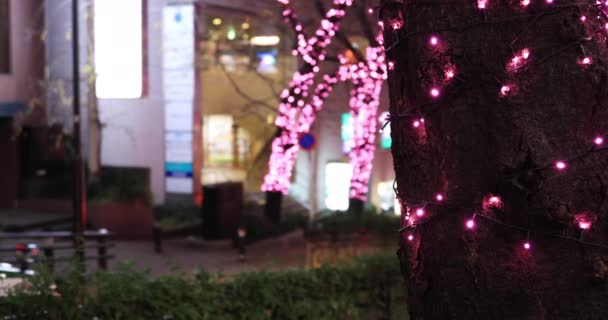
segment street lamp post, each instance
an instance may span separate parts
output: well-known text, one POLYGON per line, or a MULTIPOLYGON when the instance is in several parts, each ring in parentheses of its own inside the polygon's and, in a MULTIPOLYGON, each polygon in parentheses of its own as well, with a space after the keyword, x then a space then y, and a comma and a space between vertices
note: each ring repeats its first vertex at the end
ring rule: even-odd
POLYGON ((78 0, 72 0, 72 38, 73 70, 73 123, 74 155, 73 163, 74 177, 73 206, 73 213, 72 228, 74 245, 76 250, 76 254, 80 262, 84 264, 84 227, 86 223, 86 213, 87 209, 86 200, 85 177, 84 165, 81 148, 81 142, 80 91, 79 44, 79 36, 78 29, 79 17, 78 13, 79 9, 79 4, 78 0))

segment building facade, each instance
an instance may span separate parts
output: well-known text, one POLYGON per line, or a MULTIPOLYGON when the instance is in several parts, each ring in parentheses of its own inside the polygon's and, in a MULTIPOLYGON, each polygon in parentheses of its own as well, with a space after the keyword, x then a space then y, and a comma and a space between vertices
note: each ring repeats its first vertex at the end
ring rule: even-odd
POLYGON ((0 161, 0 208, 9 208, 14 207, 18 196, 18 188, 20 176, 19 150, 16 135, 18 127, 24 124, 39 124, 45 121, 44 87, 42 83, 44 78, 44 42, 39 36, 43 28, 44 20, 42 0, 0 0, 0 149, 2 153, 0 161))
MULTIPOLYGON (((80 0, 79 44, 82 120, 81 143, 90 163, 98 156, 102 166, 141 168, 149 170, 151 190, 154 204, 164 204, 173 193, 195 197, 202 185, 231 181, 244 181, 246 191, 257 192, 267 169, 268 147, 275 133, 273 122, 279 102, 278 94, 291 79, 293 71, 297 69, 297 60, 291 56, 293 35, 281 19, 276 0, 253 1, 243 0, 80 0), (89 138, 95 135, 92 119, 99 118, 99 141, 89 138)), ((3 132, 13 132, 15 114, 23 113, 28 123, 57 124, 69 132, 72 125, 72 45, 71 2, 51 0, 0 0, 0 81, 0 117, 3 132)), ((312 128, 319 142, 313 151, 300 151, 290 195, 315 210, 339 208, 347 199, 337 200, 348 182, 348 177, 336 177, 328 167, 343 168, 349 158, 343 151, 343 115, 348 113, 349 85, 338 85, 312 128)), ((386 192, 380 192, 393 179, 390 154, 379 142, 370 189, 370 201, 379 207, 386 207, 386 192)), ((12 194, 4 202, 7 207, 16 197, 17 176, 10 178, 19 162, 14 143, 5 138, 0 150, 14 150, 1 160, 7 179, 2 179, 4 195, 12 194)), ((388 106, 384 97, 381 107, 388 106)))

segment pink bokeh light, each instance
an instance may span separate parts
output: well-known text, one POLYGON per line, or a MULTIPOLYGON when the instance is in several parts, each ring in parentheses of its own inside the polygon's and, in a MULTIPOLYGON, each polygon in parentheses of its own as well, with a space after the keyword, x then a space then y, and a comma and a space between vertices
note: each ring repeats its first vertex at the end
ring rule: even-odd
MULTIPOLYGON (((298 140, 302 123, 307 124, 309 120, 299 121, 298 116, 301 110, 306 109, 305 100, 314 83, 314 74, 319 71, 318 63, 325 58, 325 49, 330 43, 339 28, 339 24, 346 12, 345 10, 352 5, 352 0, 334 0, 331 8, 327 11, 313 37, 306 36, 295 12, 289 6, 291 0, 277 0, 283 6, 282 13, 284 18, 296 32, 296 38, 297 48, 293 51, 294 55, 300 56, 304 63, 301 72, 295 72, 288 87, 281 95, 281 101, 279 105, 279 114, 276 118, 275 123, 279 130, 279 135, 273 140, 268 170, 262 186, 262 191, 287 193, 289 188, 296 157, 299 150, 298 140)), ((317 103, 313 97, 313 104, 317 103)))
POLYGON ((594 142, 595 145, 599 146, 603 145, 604 141, 604 138, 600 136, 596 136, 598 137, 595 137, 594 142))
POLYGON ((500 196, 494 195, 492 194, 488 194, 483 198, 482 203, 482 210, 487 211, 494 208, 498 209, 502 209, 504 206, 503 202, 500 196))
POLYGON ((597 214, 589 212, 585 212, 577 214, 576 214, 574 218, 574 222, 580 229, 585 230, 589 230, 597 219, 597 214))
MULTIPOLYGON (((350 110, 353 120, 353 140, 354 146, 350 152, 349 157, 353 170, 351 181, 349 198, 367 201, 368 188, 372 170, 373 161, 375 154, 375 143, 377 128, 376 118, 380 101, 380 95, 384 81, 387 76, 385 57, 383 47, 368 47, 366 54, 366 61, 355 64, 340 66, 339 72, 341 81, 350 81, 353 85, 350 95, 350 110)), ((383 38, 378 36, 379 41, 383 38)))
POLYGON ((473 229, 475 227, 475 223, 473 219, 470 219, 466 221, 466 225, 465 223, 467 229, 473 229))
POLYGON ((430 89, 429 93, 431 96, 431 97, 435 98, 439 97, 440 93, 440 90, 438 88, 434 87, 430 89))

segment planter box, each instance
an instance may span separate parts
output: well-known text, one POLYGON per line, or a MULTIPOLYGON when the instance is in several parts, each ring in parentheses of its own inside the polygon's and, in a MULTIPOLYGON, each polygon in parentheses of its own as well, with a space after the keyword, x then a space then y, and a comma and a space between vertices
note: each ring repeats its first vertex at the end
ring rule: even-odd
POLYGON ((104 228, 112 232, 114 238, 136 240, 148 240, 152 238, 154 221, 152 208, 141 201, 133 201, 129 202, 121 202, 93 203, 89 204, 87 223, 91 228, 96 229, 104 228))

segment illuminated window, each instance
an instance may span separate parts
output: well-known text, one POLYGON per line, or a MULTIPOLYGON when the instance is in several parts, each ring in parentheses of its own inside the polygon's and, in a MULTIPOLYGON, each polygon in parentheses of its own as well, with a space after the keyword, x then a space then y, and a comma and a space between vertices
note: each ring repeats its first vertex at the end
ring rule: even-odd
MULTIPOLYGON (((392 145, 391 130, 390 124, 387 124, 382 131, 381 136, 381 148, 384 149, 390 149, 392 145)), ((388 112, 383 112, 380 118, 380 127, 382 128, 385 124, 389 114, 388 112)))
POLYGON ((97 83, 96 88, 98 98, 115 99, 132 99, 141 97, 143 90, 143 15, 142 0, 97 0, 95 4, 94 32, 95 42, 95 65, 97 73, 97 83))
POLYGON ((9 0, 0 0, 0 73, 10 73, 10 19, 9 4, 9 0))
POLYGON ((400 207, 396 198, 395 193, 393 189, 393 181, 385 181, 379 183, 377 188, 379 201, 379 206, 381 210, 385 212, 390 211, 394 211, 398 216, 400 213, 400 207))
POLYGON ((354 121, 352 115, 349 113, 343 113, 341 119, 341 127, 342 149, 342 153, 347 154, 350 152, 354 145, 353 134, 354 136, 354 121))
POLYGON ((348 210, 349 204, 349 199, 350 185, 352 173, 352 167, 349 163, 335 162, 331 162, 326 165, 325 174, 325 187, 326 193, 325 204, 328 210, 344 211, 348 210))

